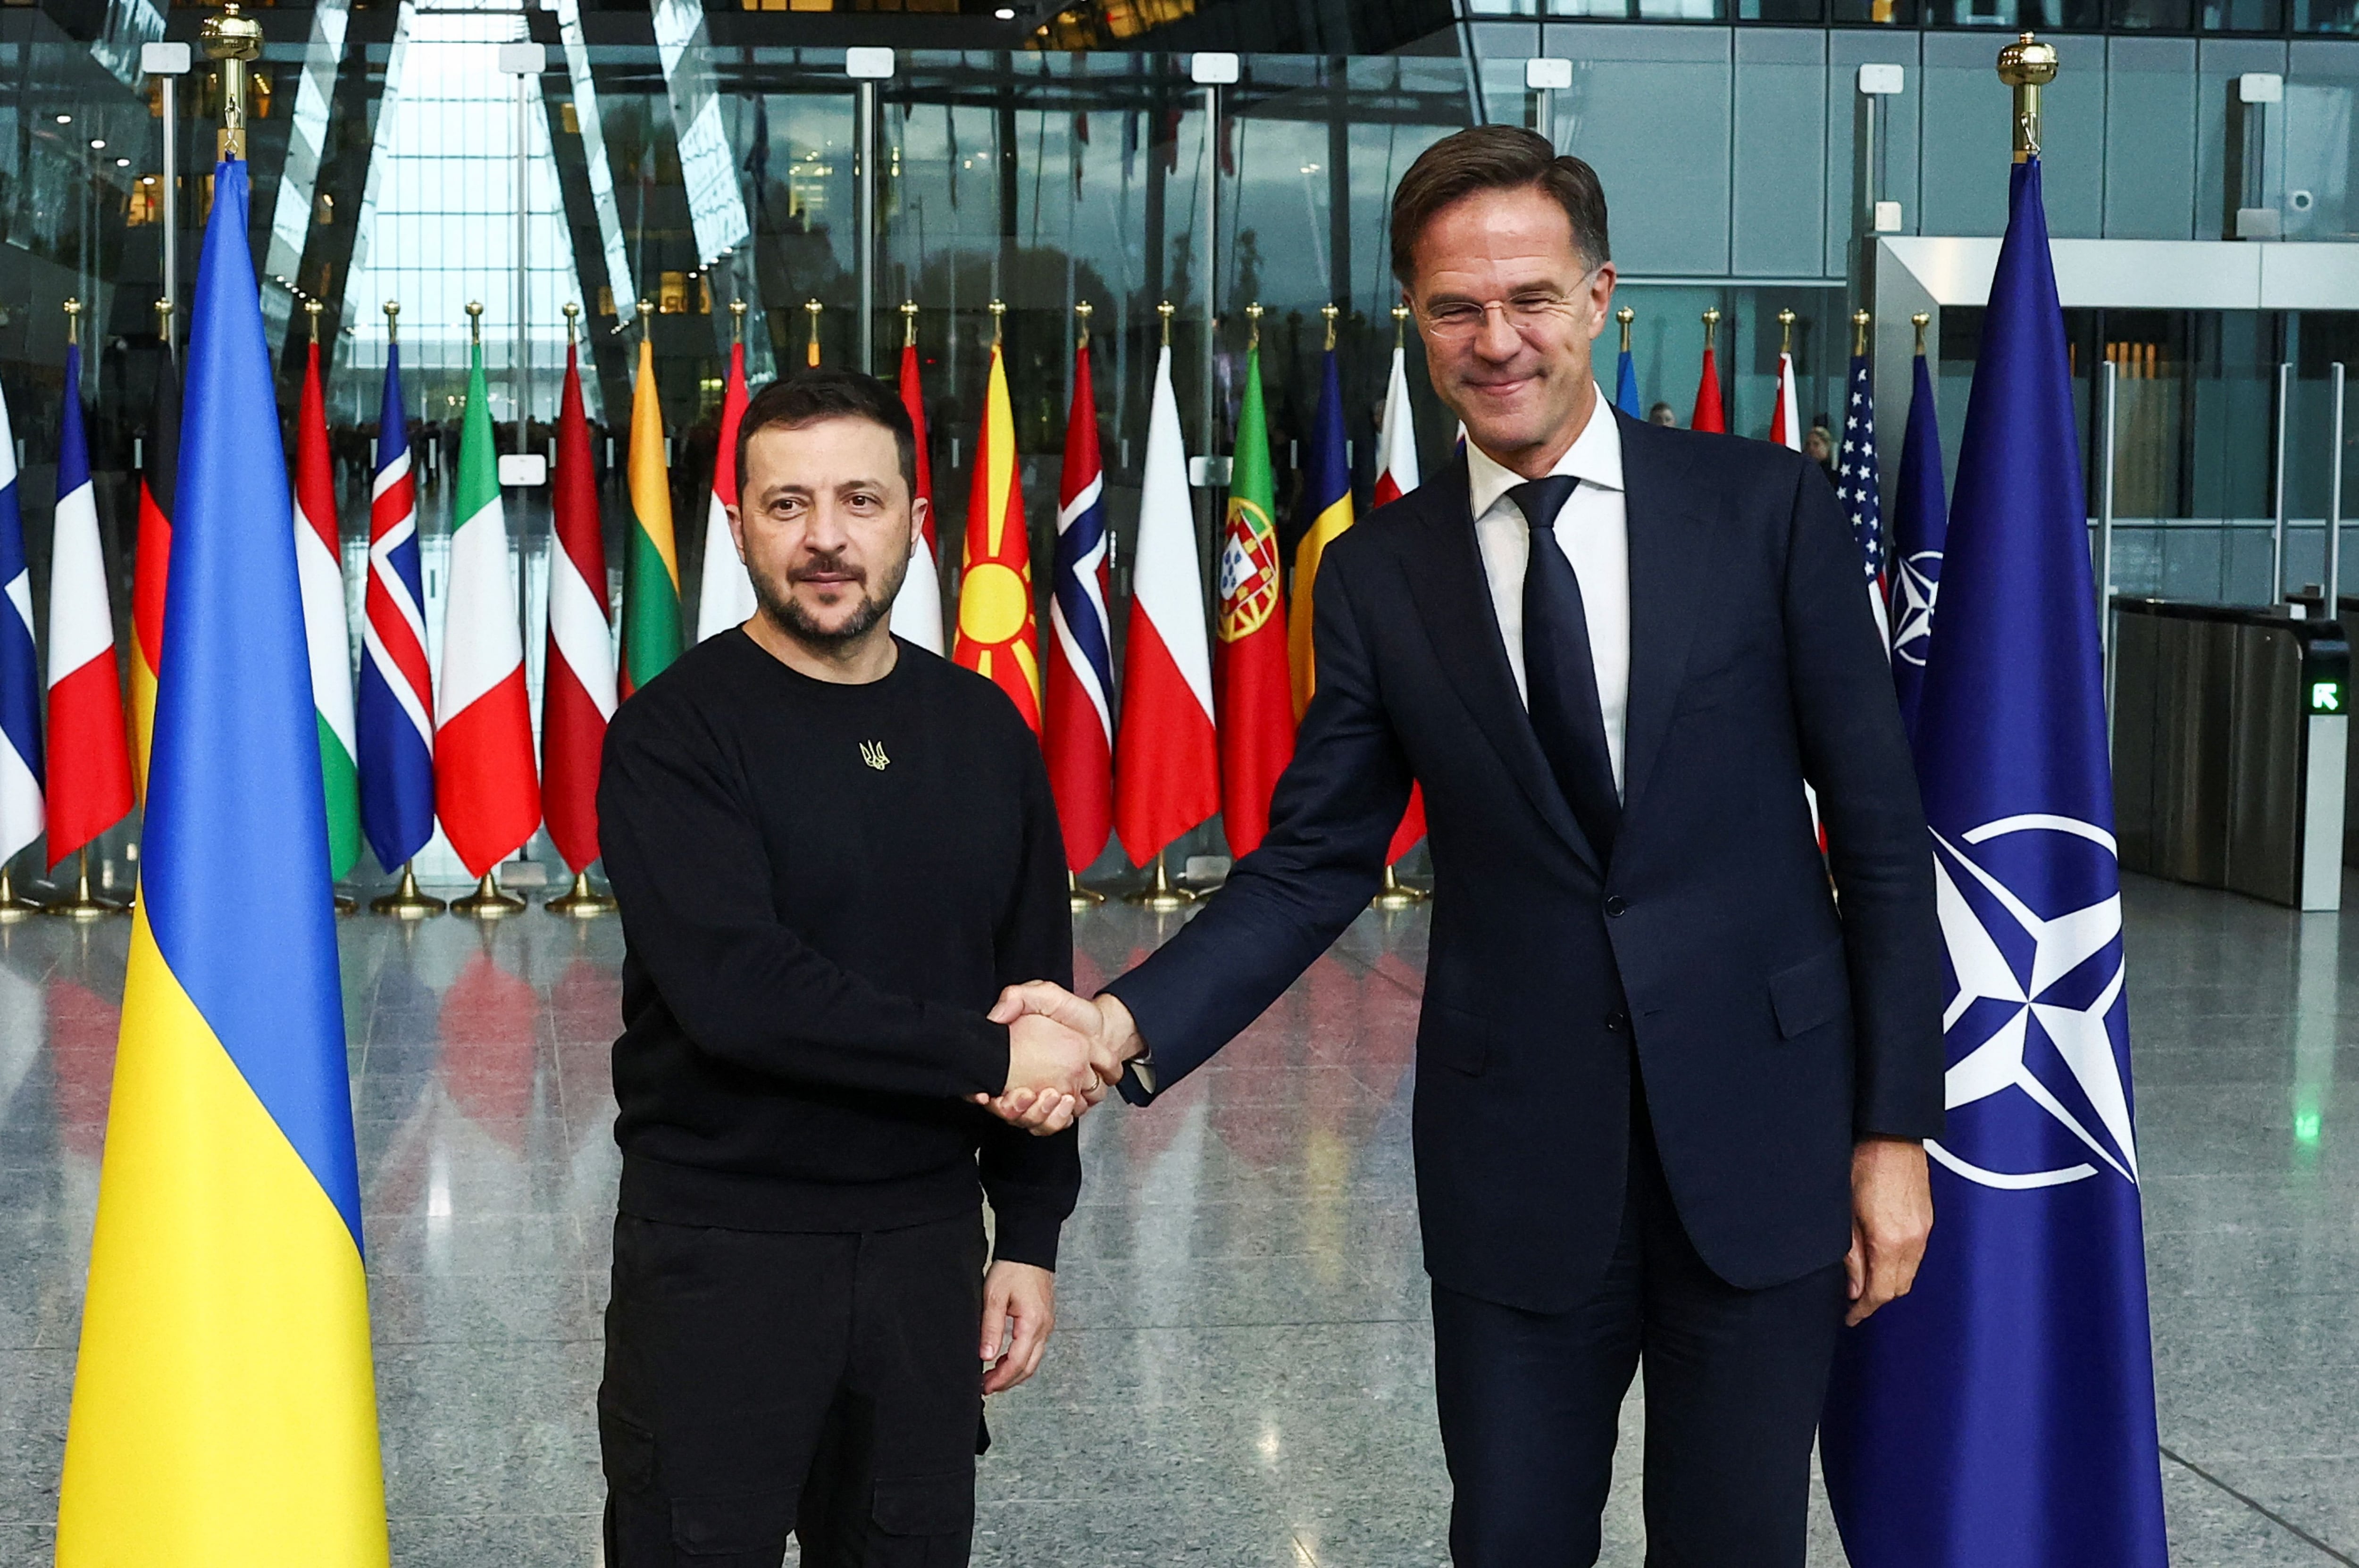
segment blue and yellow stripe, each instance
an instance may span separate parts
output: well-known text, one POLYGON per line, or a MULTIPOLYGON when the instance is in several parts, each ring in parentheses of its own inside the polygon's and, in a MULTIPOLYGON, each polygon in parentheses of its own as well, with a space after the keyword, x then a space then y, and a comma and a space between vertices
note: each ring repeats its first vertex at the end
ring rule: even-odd
POLYGON ((318 742, 285 475, 278 464, 250 461, 255 433, 277 427, 269 364, 248 242, 246 166, 220 164, 193 316, 179 483, 142 865, 60 1508, 59 1568, 359 1568, 388 1560, 353 1141, 318 742), (238 917, 223 919, 221 894, 238 889, 238 917))
POLYGON ((1294 703, 1298 719, 1306 710, 1316 686, 1313 633, 1313 599, 1318 570, 1326 546, 1353 524, 1354 510, 1336 352, 1331 341, 1324 355, 1322 384, 1310 430, 1299 516, 1303 519, 1294 548, 1294 571, 1288 627, 1294 703))

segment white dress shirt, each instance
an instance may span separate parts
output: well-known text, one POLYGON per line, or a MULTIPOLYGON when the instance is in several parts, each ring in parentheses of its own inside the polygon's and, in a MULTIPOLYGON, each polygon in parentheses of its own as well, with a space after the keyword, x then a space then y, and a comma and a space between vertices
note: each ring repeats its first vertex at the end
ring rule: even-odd
MULTIPOLYGON (((1620 438, 1612 407, 1600 390, 1586 426, 1550 472, 1580 479, 1548 535, 1572 565, 1580 588, 1616 796, 1622 792, 1630 655, 1628 543, 1620 438)), ((1471 511, 1492 602, 1518 692, 1528 705, 1522 619, 1523 589, 1532 531, 1508 493, 1525 479, 1490 458, 1470 438, 1467 445, 1471 511)))

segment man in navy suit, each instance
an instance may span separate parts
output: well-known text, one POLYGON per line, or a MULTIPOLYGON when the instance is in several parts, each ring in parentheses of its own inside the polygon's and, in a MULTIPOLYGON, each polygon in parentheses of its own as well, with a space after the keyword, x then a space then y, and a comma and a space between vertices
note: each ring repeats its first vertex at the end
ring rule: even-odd
MULTIPOLYGON (((1590 347, 1608 319, 1614 282, 1603 198, 1593 169, 1527 130, 1494 125, 1458 133, 1423 154, 1392 204, 1392 260, 1424 339, 1434 388, 1468 430, 1464 457, 1328 547, 1316 587, 1316 693, 1274 803, 1270 835, 1188 927, 1092 1002, 1044 984, 1010 989, 1000 1009, 1051 1011, 1094 1036, 1101 1075, 1144 1106, 1254 1021, 1367 904, 1413 779, 1423 784, 1436 881, 1412 1121, 1457 1563, 1487 1568, 1593 1563, 1623 1396, 1645 1364, 1647 1563, 1697 1568, 1800 1568, 1812 1439, 1837 1335, 1909 1287, 1932 1220, 1923 1146, 1941 1128, 1940 960, 1929 837, 1858 552, 1831 491, 1800 456, 1768 443, 1664 428, 1618 416, 1596 387, 1590 347), (1826 828, 1822 857, 1805 784, 1826 828)), ((1078 1108, 1068 1097, 1014 1095, 1001 1112, 1052 1126, 1078 1108)))

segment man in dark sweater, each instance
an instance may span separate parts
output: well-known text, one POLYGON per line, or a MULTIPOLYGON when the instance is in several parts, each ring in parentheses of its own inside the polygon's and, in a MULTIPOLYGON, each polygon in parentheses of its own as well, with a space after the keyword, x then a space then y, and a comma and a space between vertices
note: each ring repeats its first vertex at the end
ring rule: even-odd
POLYGON ((1080 1185, 1072 1117, 1100 1092, 1080 1036, 1034 1018, 995 1023, 987 1014, 1004 985, 1039 974, 1071 979, 1070 919, 1059 828, 1039 750, 1021 716, 990 682, 890 637, 886 614, 921 535, 910 421, 892 391, 864 374, 826 370, 766 386, 747 406, 737 448, 743 502, 730 518, 761 607, 749 622, 691 650, 618 710, 609 732, 599 800, 603 859, 624 910, 624 1031, 613 1056, 623 1162, 599 1425, 608 1491, 607 1565, 777 1565, 791 1530, 810 1568, 927 1568, 967 1561, 983 1399, 1032 1375, 1052 1324, 1057 1241, 1080 1185), (988 1274, 980 1198, 996 1221, 988 1274), (1027 1107, 1013 1126, 977 1101, 1027 1107))

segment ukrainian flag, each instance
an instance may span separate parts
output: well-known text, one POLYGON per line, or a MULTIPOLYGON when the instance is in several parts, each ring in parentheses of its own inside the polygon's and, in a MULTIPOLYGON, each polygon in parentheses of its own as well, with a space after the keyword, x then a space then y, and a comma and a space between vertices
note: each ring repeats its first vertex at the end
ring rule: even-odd
POLYGON ((197 287, 144 849, 60 1498, 56 1557, 60 1568, 353 1568, 388 1560, 360 1232, 360 1208, 318 742, 284 465, 253 460, 257 440, 277 449, 277 416, 251 254, 246 164, 220 162, 197 287))

